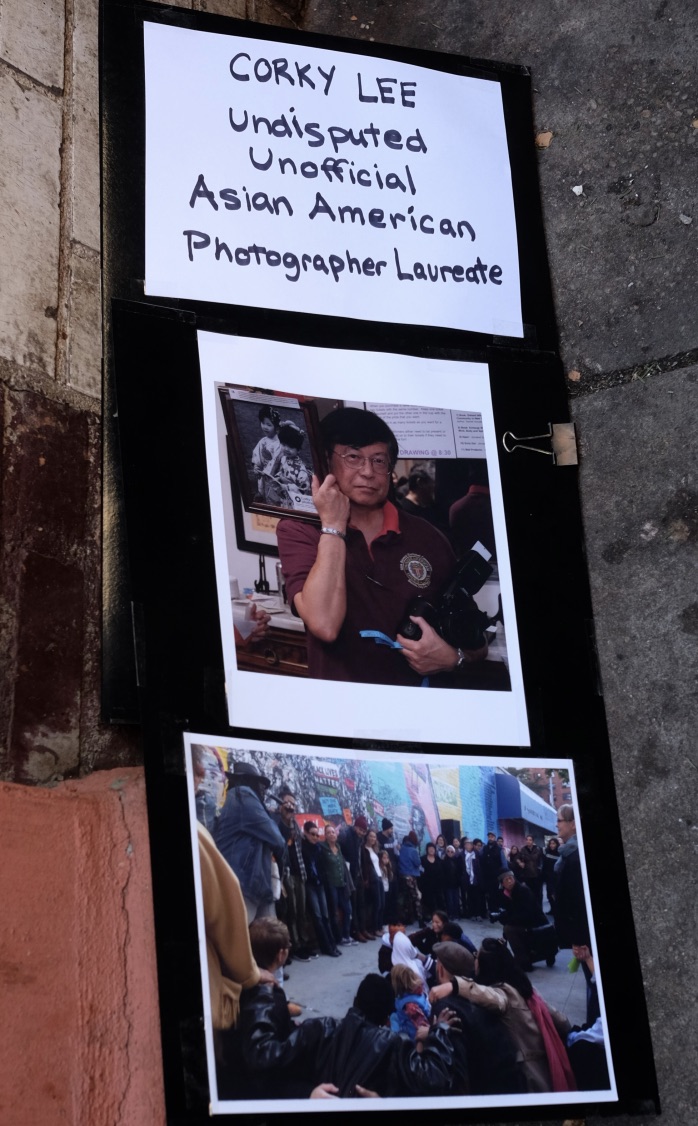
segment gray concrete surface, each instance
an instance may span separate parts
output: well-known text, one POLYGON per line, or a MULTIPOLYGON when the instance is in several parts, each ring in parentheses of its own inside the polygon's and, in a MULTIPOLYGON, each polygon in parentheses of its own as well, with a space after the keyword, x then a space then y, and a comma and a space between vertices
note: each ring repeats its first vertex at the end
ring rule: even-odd
MULTIPOLYGON (((289 978, 284 987, 289 1001, 294 1001, 303 1007, 301 1019, 325 1015, 342 1018, 352 1003, 359 983, 366 974, 377 972, 379 939, 352 947, 341 947, 342 959, 321 956, 307 963, 295 962, 288 968, 289 978)), ((585 1022, 586 998, 583 973, 570 974, 567 967, 571 957, 571 951, 558 952, 555 966, 548 968, 544 962, 538 963, 530 976, 534 988, 554 1007, 568 1016, 573 1025, 585 1022)), ((477 947, 484 937, 501 937, 501 926, 484 922, 461 921, 467 934, 477 947)))
POLYGON ((533 69, 535 131, 552 130, 551 147, 539 151, 538 164, 564 366, 580 376, 568 383, 580 440, 580 478, 600 662, 627 863, 665 1121, 672 1126, 693 1124, 698 1097, 695 972, 692 966, 698 892, 698 785, 694 730, 696 679, 698 493, 695 480, 698 329, 696 318, 698 95, 695 84, 698 8, 681 0, 619 0, 614 4, 563 0, 522 6, 512 0, 309 0, 304 29, 527 64, 533 69), (585 190, 579 198, 570 189, 580 183, 585 190))

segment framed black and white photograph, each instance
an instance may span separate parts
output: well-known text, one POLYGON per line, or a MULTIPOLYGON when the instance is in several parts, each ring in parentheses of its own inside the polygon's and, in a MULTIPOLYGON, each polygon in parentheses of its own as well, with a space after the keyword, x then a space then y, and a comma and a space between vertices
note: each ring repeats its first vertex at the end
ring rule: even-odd
POLYGON ((218 389, 228 432, 231 477, 238 489, 245 511, 318 519, 311 494, 312 474, 320 471, 319 456, 314 447, 317 412, 313 401, 299 401, 288 396, 272 395, 234 385, 218 389))

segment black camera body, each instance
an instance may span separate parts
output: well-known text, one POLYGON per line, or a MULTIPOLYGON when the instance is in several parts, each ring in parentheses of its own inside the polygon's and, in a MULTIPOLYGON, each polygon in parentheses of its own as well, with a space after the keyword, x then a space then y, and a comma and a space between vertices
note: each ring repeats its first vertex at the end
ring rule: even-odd
POLYGON ((448 644, 457 649, 477 650, 486 643, 485 630, 501 619, 501 598, 497 616, 491 617, 479 609, 473 598, 493 572, 493 567, 478 550, 473 549, 465 555, 458 565, 455 575, 434 604, 419 595, 410 601, 404 617, 398 626, 397 633, 409 640, 419 640, 423 634, 421 628, 411 620, 412 616, 422 617, 448 644))

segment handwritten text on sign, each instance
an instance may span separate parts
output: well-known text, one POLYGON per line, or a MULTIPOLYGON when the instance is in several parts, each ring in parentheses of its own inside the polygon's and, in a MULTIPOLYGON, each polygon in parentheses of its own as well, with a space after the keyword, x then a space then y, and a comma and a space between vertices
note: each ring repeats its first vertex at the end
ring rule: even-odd
POLYGON ((511 181, 499 84, 377 58, 145 23, 147 128, 146 177, 146 293, 419 325, 431 325, 522 336, 519 273, 511 181))

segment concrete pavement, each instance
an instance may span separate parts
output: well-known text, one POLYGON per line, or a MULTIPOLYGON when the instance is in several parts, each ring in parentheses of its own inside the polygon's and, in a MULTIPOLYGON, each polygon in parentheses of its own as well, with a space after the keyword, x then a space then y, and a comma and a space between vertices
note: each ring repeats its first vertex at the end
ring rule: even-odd
MULTIPOLYGON (((301 1019, 319 1016, 343 1017, 352 1003, 359 983, 366 974, 378 972, 378 951, 380 939, 353 947, 341 947, 342 958, 322 956, 307 963, 294 961, 288 970, 289 978, 285 985, 287 999, 303 1006, 301 1019)), ((571 958, 571 950, 559 951, 554 967, 548 968, 543 961, 538 963, 530 976, 535 989, 552 1005, 567 1016, 573 1025, 585 1022, 586 997, 585 984, 581 970, 574 974, 568 973, 567 966, 571 958)), ((461 924, 473 943, 478 947, 484 937, 500 937, 503 929, 497 924, 460 920, 461 924)))

